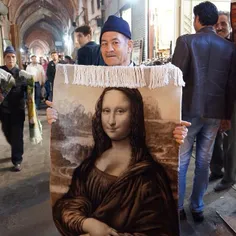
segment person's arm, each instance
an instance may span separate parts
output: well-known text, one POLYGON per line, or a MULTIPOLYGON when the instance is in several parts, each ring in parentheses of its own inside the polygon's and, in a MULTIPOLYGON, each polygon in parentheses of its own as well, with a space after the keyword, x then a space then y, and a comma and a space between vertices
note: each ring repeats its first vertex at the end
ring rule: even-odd
POLYGON ((234 107, 234 104, 236 96, 235 93, 236 95, 236 50, 235 47, 231 58, 231 63, 228 80, 227 83, 225 93, 225 120, 231 120, 232 115, 234 107))
POLYGON ((50 82, 53 82, 53 70, 52 72, 53 68, 51 67, 54 67, 50 64, 52 63, 49 63, 47 69, 46 73, 47 77, 50 82))
POLYGON ((181 36, 177 39, 176 44, 176 45, 172 60, 172 64, 173 64, 179 68, 182 72, 183 73, 183 77, 186 83, 188 72, 190 60, 190 54, 188 46, 185 40, 185 36, 181 36))
POLYGON ((220 132, 224 132, 230 130, 231 128, 231 118, 233 113, 235 100, 236 100, 236 95, 235 97, 236 91, 236 50, 234 47, 234 50, 232 54, 230 65, 231 65, 225 91, 225 113, 224 118, 221 122, 219 130, 220 132))
POLYGON ((50 68, 49 70, 50 65, 49 63, 46 71, 46 75, 49 79, 50 73, 50 68))

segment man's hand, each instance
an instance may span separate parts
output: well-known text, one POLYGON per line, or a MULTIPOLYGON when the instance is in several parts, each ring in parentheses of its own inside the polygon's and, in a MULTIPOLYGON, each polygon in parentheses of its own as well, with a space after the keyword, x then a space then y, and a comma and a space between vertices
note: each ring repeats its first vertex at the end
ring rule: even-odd
POLYGON ((46 101, 46 104, 50 107, 48 108, 47 108, 46 112, 47 120, 50 125, 58 119, 58 111, 57 113, 56 109, 53 108, 53 103, 49 101, 46 101))
POLYGON ((173 131, 173 135, 177 143, 182 144, 184 143, 184 139, 186 138, 188 131, 187 127, 191 126, 191 123, 186 121, 181 121, 181 123, 180 124, 176 126, 175 130, 173 131))
POLYGON ((229 120, 222 120, 220 124, 220 126, 219 131, 222 132, 223 132, 227 131, 231 129, 231 121, 229 120))
POLYGON ((119 235, 116 231, 116 230, 110 227, 104 223, 93 218, 87 218, 83 223, 83 227, 82 227, 84 232, 86 232, 91 236, 119 236, 119 235))

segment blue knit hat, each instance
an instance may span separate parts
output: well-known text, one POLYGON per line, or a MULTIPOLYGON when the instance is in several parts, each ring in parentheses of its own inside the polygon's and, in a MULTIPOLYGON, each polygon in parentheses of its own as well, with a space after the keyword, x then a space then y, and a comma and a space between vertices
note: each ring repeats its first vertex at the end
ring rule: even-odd
POLYGON ((122 34, 128 38, 131 39, 131 33, 130 28, 128 22, 127 22, 121 18, 114 15, 110 15, 112 16, 109 16, 103 27, 101 31, 100 40, 100 44, 102 36, 105 32, 114 31, 122 34))
POLYGON ((16 54, 16 52, 13 46, 7 46, 7 47, 4 52, 4 58, 6 54, 11 53, 16 54))

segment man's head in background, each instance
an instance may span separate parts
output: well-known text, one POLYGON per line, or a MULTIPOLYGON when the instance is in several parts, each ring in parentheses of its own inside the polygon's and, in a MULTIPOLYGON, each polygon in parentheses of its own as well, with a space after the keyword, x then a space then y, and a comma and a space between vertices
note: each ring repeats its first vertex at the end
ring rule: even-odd
POLYGON ((5 65, 9 68, 7 69, 11 69, 16 66, 16 52, 13 46, 9 46, 5 49, 4 54, 4 59, 5 65))
POLYGON ((32 55, 31 58, 32 65, 33 63, 34 65, 37 64, 37 59, 36 55, 32 55))
POLYGON ((219 11, 219 16, 218 21, 214 27, 216 31, 217 34, 223 38, 230 38, 231 27, 230 24, 230 13, 226 11, 219 11))
POLYGON ((59 58, 58 53, 56 51, 52 51, 51 53, 51 57, 54 62, 57 62, 59 58))
POLYGON ((71 64, 72 60, 73 59, 69 56, 67 55, 66 54, 65 59, 66 64, 71 64))
POLYGON ((91 41, 92 37, 92 30, 90 26, 86 25, 78 27, 75 31, 77 39, 81 47, 85 45, 86 44, 91 41))

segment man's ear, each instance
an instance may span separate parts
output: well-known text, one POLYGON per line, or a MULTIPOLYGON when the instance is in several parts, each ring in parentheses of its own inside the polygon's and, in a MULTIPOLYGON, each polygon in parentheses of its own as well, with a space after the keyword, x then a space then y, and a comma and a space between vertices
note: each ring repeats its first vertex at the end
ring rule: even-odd
POLYGON ((133 47, 133 40, 129 40, 128 43, 128 52, 131 53, 132 53, 133 47))
POLYGON ((196 23, 199 23, 200 25, 199 16, 198 15, 195 17, 196 23))
POLYGON ((89 34, 87 36, 88 41, 91 41, 92 40, 92 36, 93 35, 89 34))

